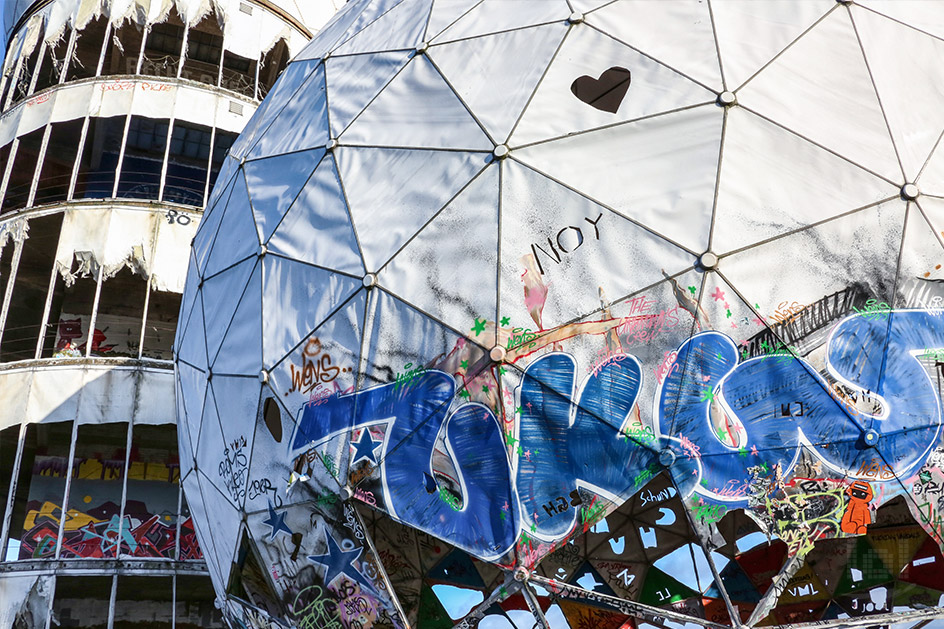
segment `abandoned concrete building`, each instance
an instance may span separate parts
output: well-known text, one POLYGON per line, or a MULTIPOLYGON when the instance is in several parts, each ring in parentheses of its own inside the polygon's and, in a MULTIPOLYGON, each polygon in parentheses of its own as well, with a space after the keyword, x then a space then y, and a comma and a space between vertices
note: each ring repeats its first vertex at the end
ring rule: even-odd
POLYGON ((172 362, 172 346, 192 239, 224 155, 289 60, 333 14, 343 0, 5 0, 6 52, 0 91, 0 497, 0 628, 99 627, 220 627, 224 624, 179 482, 172 362))

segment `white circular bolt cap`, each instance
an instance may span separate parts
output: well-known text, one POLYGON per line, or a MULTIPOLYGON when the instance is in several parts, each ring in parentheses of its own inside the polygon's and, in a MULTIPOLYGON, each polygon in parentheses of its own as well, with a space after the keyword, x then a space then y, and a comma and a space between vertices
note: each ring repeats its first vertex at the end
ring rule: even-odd
POLYGON ((353 497, 354 493, 352 489, 347 486, 340 488, 343 495, 343 500, 349 500, 353 497))
POLYGON ((530 572, 526 567, 522 566, 518 566, 515 570, 513 576, 516 581, 521 582, 526 582, 530 577, 530 572))
POLYGON ((698 265, 706 270, 710 270, 714 269, 717 265, 719 261, 718 256, 714 253, 710 251, 707 251, 701 255, 698 260, 698 265))
POLYGON ((337 139, 335 138, 331 138, 325 146, 325 150, 327 151, 331 151, 337 147, 339 143, 337 139))
POLYGON ((582 23, 584 21, 584 17, 582 13, 574 12, 568 17, 567 21, 572 24, 582 23))
POLYGON ((259 257, 265 256, 268 252, 267 246, 263 244, 260 247, 258 254, 259 257))
POLYGON ((726 106, 730 106, 736 103, 736 96, 733 92, 729 91, 722 91, 718 96, 717 101, 719 105, 726 106))
POLYGON ((376 284, 376 277, 373 273, 368 273, 363 277, 362 281, 364 288, 370 288, 376 284))
POLYGON ((425 54, 428 49, 429 45, 429 43, 424 41, 425 42, 422 42, 417 46, 415 50, 416 54, 425 54))
POLYGON ((878 442, 879 438, 879 433, 873 429, 868 429, 863 435, 864 440, 867 445, 874 446, 878 442))
POLYGON ((662 450, 659 454, 659 461, 662 466, 666 467, 670 467, 675 462, 676 456, 674 452, 667 448, 662 450))
POLYGON ((917 186, 913 183, 906 183, 901 189, 901 195, 904 199, 909 200, 914 200, 919 196, 920 192, 917 186))
POLYGON ((503 347, 497 345, 491 349, 489 354, 492 361, 497 362, 501 362, 505 359, 506 351, 503 347))
POLYGON ((261 370, 258 377, 260 382, 264 384, 268 383, 269 377, 269 373, 265 370, 261 370))
POLYGON ((499 144, 494 148, 493 152, 493 156, 497 159, 502 159, 507 156, 509 152, 509 148, 504 144, 499 144))

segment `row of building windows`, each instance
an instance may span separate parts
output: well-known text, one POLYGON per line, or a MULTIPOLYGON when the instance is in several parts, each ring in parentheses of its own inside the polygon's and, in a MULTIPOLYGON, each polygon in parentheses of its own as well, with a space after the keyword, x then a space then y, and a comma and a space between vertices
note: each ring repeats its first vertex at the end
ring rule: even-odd
POLYGON ((74 31, 68 26, 64 35, 54 42, 40 42, 26 55, 9 64, 0 99, 4 110, 41 90, 60 83, 98 76, 140 75, 182 78, 220 87, 259 100, 264 98, 289 60, 289 50, 285 41, 281 40, 257 59, 249 59, 232 53, 223 47, 223 34, 214 15, 209 15, 198 24, 188 28, 173 8, 167 20, 144 29, 133 21, 126 21, 116 30, 104 16, 92 21, 81 31, 74 31))
POLYGON ((12 282, 12 289, 0 312, 6 314, 5 323, 0 332, 0 362, 45 358, 78 357, 120 357, 171 360, 173 342, 182 295, 174 292, 149 290, 149 281, 127 266, 112 277, 106 279, 101 269, 90 269, 84 278, 81 272, 84 261, 77 258, 70 270, 77 277, 69 286, 56 267, 55 261, 63 214, 56 213, 29 219, 29 237, 20 244, 9 243, 0 250, 0 296, 7 295, 7 285, 12 282), (17 259, 17 246, 21 249, 17 259))
POLYGON ((182 561, 203 559, 181 488, 176 425, 131 425, 127 422, 99 424, 80 424, 70 421, 12 426, 0 431, 0 494, 4 503, 4 521, 10 521, 3 554, 4 562, 38 559, 74 559, 157 558, 182 561))
POLYGON ((89 118, 53 123, 22 136, 0 148, 0 173, 5 173, 6 185, 0 184, 0 214, 27 207, 78 199, 97 199, 114 197, 159 200, 201 207, 237 134, 180 120, 156 119, 135 115, 89 118))

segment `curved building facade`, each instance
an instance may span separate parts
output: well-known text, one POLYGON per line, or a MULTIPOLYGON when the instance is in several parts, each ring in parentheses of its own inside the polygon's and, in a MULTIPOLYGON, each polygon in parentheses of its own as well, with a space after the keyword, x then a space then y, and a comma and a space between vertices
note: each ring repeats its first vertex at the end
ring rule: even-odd
POLYGON ((221 627, 224 623, 180 485, 171 351, 191 245, 206 199, 228 149, 289 60, 344 0, 10 0, 4 3, 7 44, 0 91, 0 525, 0 627, 221 627))

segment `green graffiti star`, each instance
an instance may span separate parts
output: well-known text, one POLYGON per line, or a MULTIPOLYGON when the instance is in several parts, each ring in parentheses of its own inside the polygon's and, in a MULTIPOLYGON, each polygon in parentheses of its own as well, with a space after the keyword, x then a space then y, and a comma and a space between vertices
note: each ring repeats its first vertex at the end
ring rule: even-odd
POLYGON ((507 371, 503 366, 501 367, 499 367, 499 375, 503 375, 508 372, 507 371))
POLYGON ((707 488, 708 487, 708 483, 706 479, 702 479, 700 482, 701 485, 707 488))
POLYGON ((688 286, 688 289, 694 297, 696 290, 697 290, 695 286, 688 286))
POLYGON ((485 393, 489 393, 489 388, 487 384, 482 386, 482 391, 485 393))
POLYGON ((501 326, 505 327, 506 326, 510 325, 510 318, 506 316, 501 318, 501 326))
POLYGON ((468 369, 468 360, 464 360, 460 361, 460 367, 464 369, 468 369))
POLYGON ((475 323, 471 329, 475 334, 477 336, 484 331, 486 323, 486 319, 481 319, 475 318, 475 323))
POLYGON ((706 387, 703 393, 700 401, 704 402, 706 401, 710 402, 714 401, 714 395, 712 387, 706 387))
POLYGON ((470 394, 467 390, 463 389, 463 390, 459 392, 459 396, 465 399, 469 399, 470 398, 470 394))

